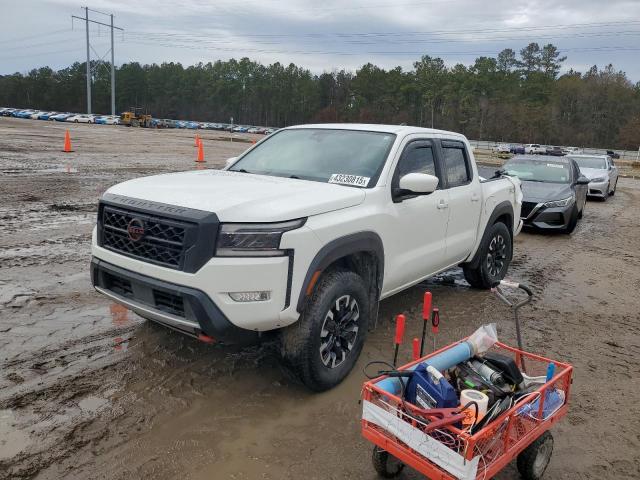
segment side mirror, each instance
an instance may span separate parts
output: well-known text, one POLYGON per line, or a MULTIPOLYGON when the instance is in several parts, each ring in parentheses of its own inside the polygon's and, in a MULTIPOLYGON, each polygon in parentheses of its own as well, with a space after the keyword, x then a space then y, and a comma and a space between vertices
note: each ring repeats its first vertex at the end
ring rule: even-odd
POLYGON ((408 194, 409 195, 424 195, 432 193, 436 190, 439 182, 439 179, 433 175, 421 173, 410 173, 401 177, 399 181, 399 194, 402 195, 408 194))
POLYGON ((577 180, 576 184, 579 185, 588 185, 590 182, 590 180, 586 177, 584 175, 580 175, 577 180))
POLYGON ((237 159, 239 157, 231 157, 227 159, 225 163, 225 168, 227 168, 231 166, 237 159))

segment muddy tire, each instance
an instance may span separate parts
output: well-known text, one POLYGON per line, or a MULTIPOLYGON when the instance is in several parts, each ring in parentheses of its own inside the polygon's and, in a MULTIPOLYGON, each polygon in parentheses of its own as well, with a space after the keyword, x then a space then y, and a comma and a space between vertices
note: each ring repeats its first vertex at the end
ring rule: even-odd
POLYGON ((553 451, 553 438, 550 432, 546 431, 537 439, 521 452, 517 458, 517 467, 519 472, 524 480, 538 480, 542 479, 550 461, 553 451))
POLYGON ((508 228, 503 222, 498 222, 488 228, 487 234, 483 240, 478 252, 479 258, 478 266, 473 267, 470 265, 463 265, 463 270, 466 281, 474 288, 488 289, 495 285, 504 278, 508 269, 512 256, 512 238, 508 228))
POLYGON ((321 392, 335 387, 350 373, 361 352, 368 329, 370 308, 366 285, 362 278, 355 272, 335 269, 327 271, 320 279, 299 320, 291 326, 283 329, 281 339, 283 356, 298 378, 311 390, 321 392))
POLYGON ((576 228, 579 217, 577 206, 574 206, 569 222, 563 231, 567 234, 571 234, 575 229, 576 228))
POLYGON ((375 445, 372 455, 372 463, 374 468, 380 477, 385 478, 395 478, 401 473, 405 465, 386 451, 375 445))

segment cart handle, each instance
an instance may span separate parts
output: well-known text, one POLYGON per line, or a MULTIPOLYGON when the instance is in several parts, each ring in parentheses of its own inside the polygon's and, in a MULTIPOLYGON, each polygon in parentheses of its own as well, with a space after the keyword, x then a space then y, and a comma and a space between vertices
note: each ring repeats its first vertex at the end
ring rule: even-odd
POLYGON ((492 290, 499 298, 511 308, 515 310, 519 309, 525 305, 531 302, 533 297, 533 293, 531 289, 525 284, 513 282, 505 280, 501 280, 492 290), (519 289, 523 291, 527 294, 526 298, 517 303, 512 303, 501 291, 500 287, 505 287, 513 289, 519 289))
POLYGON ((526 285, 521 283, 513 282, 505 280, 501 280, 499 283, 499 286, 505 287, 509 288, 520 289, 527 293, 528 297, 532 297, 533 293, 530 288, 526 285))

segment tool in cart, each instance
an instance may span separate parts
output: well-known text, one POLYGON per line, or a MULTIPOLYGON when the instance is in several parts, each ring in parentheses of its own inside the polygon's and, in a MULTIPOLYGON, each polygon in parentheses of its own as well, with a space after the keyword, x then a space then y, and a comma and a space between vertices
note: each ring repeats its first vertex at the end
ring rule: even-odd
MULTIPOLYGON (((520 325, 518 313, 519 309, 531 302, 533 297, 533 292, 527 285, 520 283, 512 282, 505 280, 501 280, 498 285, 492 288, 492 292, 507 305, 509 306, 513 313, 515 322, 518 348, 523 351, 523 345, 520 325), (527 294, 526 298, 517 302, 513 302, 506 296, 501 287, 515 289, 519 289, 523 291, 527 294)), ((526 372, 526 369, 523 357, 520 357, 520 365, 523 372, 526 372)))
POLYGON ((439 332, 440 316, 439 312, 439 308, 435 307, 433 310, 431 318, 432 329, 433 341, 433 351, 436 351, 436 336, 439 332))
POLYGON ((404 335, 405 325, 405 317, 402 313, 396 316, 396 326, 394 342, 394 355, 393 362, 394 368, 397 364, 397 359, 399 350, 399 346, 402 344, 404 335))
POLYGON ((422 357, 424 354, 424 343, 426 335, 427 327, 427 323, 431 317, 432 305, 432 293, 428 291, 424 293, 423 304, 423 325, 421 341, 420 346, 420 352, 419 357, 422 357))

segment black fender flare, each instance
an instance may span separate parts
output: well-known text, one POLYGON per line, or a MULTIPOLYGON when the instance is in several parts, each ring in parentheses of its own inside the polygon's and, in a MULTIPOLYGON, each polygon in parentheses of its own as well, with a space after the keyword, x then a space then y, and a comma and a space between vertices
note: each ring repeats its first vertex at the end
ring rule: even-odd
POLYGON ((323 246, 315 256, 309 266, 299 293, 297 305, 297 312, 302 313, 307 295, 306 294, 310 284, 314 279, 315 272, 321 272, 337 260, 346 256, 357 253, 373 253, 377 260, 377 285, 378 295, 381 289, 384 271, 384 250, 382 241, 379 235, 370 231, 363 231, 335 239, 323 246))
POLYGON ((513 208, 512 204, 506 200, 496 205, 487 223, 480 242, 479 243, 473 258, 464 264, 472 268, 477 268, 480 261, 480 253, 481 247, 487 239, 489 227, 493 225, 499 217, 506 215, 510 218, 511 225, 507 225, 513 242, 513 234, 515 223, 513 208))

